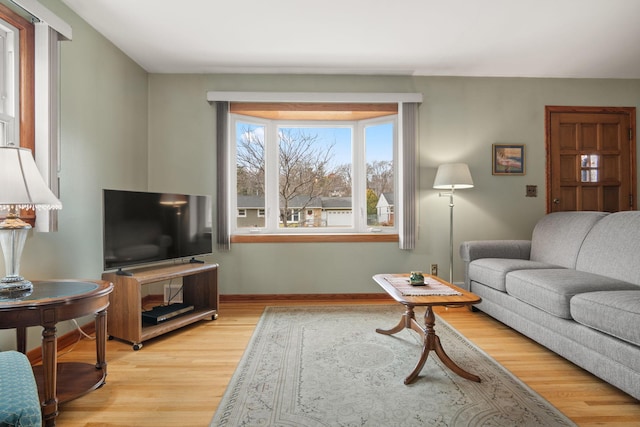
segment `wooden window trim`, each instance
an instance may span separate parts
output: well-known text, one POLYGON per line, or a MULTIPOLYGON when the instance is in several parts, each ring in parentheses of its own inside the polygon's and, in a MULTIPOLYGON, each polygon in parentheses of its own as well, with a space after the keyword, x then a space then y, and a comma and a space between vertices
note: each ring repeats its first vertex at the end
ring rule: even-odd
POLYGON ((230 113, 272 120, 318 120, 341 121, 355 121, 387 116, 398 114, 398 103, 320 103, 254 102, 230 102, 230 113))
POLYGON ((35 68, 35 56, 34 58, 35 47, 34 26, 30 22, 7 7, 0 3, 0 17, 18 29, 20 38, 19 78, 20 94, 19 114, 20 128, 20 146, 35 151, 35 76, 34 72, 35 68))
POLYGON ((311 234, 239 234, 231 236, 231 243, 372 243, 399 242, 399 234, 360 234, 350 233, 348 234, 322 234, 324 235, 311 234))

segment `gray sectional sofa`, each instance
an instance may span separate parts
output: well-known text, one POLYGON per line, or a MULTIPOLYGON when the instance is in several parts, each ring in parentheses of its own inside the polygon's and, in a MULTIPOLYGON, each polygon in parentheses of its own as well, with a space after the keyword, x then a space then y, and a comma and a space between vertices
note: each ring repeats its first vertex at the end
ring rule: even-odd
POLYGON ((601 212, 565 212, 546 215, 535 226, 531 240, 468 241, 461 244, 460 254, 465 264, 465 287, 483 299, 477 308, 640 400, 640 211, 609 213, 601 212))

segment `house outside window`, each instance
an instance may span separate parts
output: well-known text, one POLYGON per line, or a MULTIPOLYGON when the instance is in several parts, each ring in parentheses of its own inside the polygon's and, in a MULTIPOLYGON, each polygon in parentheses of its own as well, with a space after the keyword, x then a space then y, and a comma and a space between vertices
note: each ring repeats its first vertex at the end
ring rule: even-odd
POLYGON ((383 193, 392 194, 397 191, 397 104, 391 111, 364 114, 362 119, 354 118, 352 113, 347 120, 330 119, 336 115, 321 111, 314 112, 313 119, 294 120, 284 112, 285 120, 247 114, 241 107, 236 107, 237 112, 231 115, 231 161, 232 165, 231 206, 247 209, 247 217, 260 218, 260 221, 246 221, 238 217, 232 229, 233 234, 254 233, 364 233, 372 231, 398 233, 394 220, 378 221, 375 204, 383 193), (248 199, 253 199, 253 206, 247 206, 248 199))
POLYGON ((377 217, 377 221, 382 224, 391 223, 395 223, 394 212, 394 202, 393 193, 383 193, 378 200, 376 207, 377 217))
POLYGON ((252 230, 258 229, 264 226, 264 198, 259 196, 239 196, 237 199, 238 211, 237 209, 238 214, 236 219, 238 226, 242 227, 243 229, 252 230))
POLYGON ((299 225, 300 221, 300 210, 298 209, 289 209, 285 212, 287 212, 286 217, 285 215, 281 215, 279 219, 280 223, 284 224, 288 224, 288 227, 296 227, 299 225))

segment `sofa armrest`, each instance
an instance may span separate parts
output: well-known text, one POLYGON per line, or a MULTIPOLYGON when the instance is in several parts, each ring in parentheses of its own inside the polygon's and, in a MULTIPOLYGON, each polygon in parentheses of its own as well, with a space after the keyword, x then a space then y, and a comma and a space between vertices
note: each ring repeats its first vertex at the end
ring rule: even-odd
POLYGON ((471 285, 469 277, 469 263, 477 259, 487 258, 530 259, 531 245, 531 240, 484 240, 480 241, 466 241, 461 244, 459 251, 461 259, 464 263, 465 279, 463 287, 470 292, 471 285))
POLYGON ((530 259, 531 244, 531 240, 483 240, 481 241, 466 241, 461 244, 460 249, 460 257, 466 264, 476 259, 487 258, 530 259))

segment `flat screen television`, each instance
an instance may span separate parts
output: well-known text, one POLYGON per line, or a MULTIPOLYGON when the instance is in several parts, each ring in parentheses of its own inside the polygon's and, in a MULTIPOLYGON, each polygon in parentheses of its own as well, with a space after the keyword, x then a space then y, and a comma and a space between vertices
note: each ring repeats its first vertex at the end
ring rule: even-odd
POLYGON ((121 269, 125 267, 189 258, 195 261, 195 257, 212 253, 212 209, 210 196, 103 189, 103 258, 105 270, 121 269))

